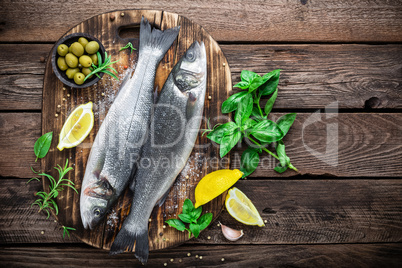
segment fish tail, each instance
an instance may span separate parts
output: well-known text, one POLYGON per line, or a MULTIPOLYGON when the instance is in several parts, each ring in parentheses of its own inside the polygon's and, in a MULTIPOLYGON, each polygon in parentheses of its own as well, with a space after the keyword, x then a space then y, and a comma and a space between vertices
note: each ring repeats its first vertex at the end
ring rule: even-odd
POLYGON ((114 255, 124 252, 125 250, 132 251, 134 247, 135 242, 135 251, 134 253, 136 257, 141 263, 146 264, 147 260, 148 260, 149 250, 148 232, 147 228, 141 229, 137 231, 131 232, 123 223, 123 226, 116 237, 111 247, 109 254, 114 255))
POLYGON ((151 26, 147 19, 142 17, 140 28, 140 38, 139 51, 141 55, 141 51, 148 47, 152 48, 153 52, 157 51, 160 53, 156 53, 158 62, 163 58, 167 51, 171 46, 178 35, 180 29, 180 25, 176 27, 167 29, 163 31, 156 29, 151 30, 151 26))

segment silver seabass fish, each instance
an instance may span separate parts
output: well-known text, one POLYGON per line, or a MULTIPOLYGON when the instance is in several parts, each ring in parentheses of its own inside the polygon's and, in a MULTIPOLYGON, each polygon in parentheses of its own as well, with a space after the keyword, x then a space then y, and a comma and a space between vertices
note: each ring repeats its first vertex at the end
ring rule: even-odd
POLYGON ((151 127, 150 138, 144 146, 139 165, 133 181, 130 186, 134 193, 131 210, 113 244, 110 253, 115 254, 120 253, 127 249, 132 250, 135 241, 135 256, 143 263, 147 262, 149 250, 148 233, 148 220, 155 205, 162 204, 175 180, 185 165, 190 155, 197 137, 201 121, 205 98, 207 74, 207 61, 204 43, 194 42, 173 69, 164 85, 155 107, 151 127))
POLYGON ((153 103, 153 92, 156 69, 159 63, 178 35, 179 27, 169 29, 162 31, 156 29, 152 30, 150 25, 146 19, 142 18, 140 29, 139 56, 133 77, 125 79, 97 134, 89 156, 81 190, 80 209, 83 226, 92 229, 105 215, 111 206, 128 184, 134 163, 138 160, 140 150, 148 133, 153 103))

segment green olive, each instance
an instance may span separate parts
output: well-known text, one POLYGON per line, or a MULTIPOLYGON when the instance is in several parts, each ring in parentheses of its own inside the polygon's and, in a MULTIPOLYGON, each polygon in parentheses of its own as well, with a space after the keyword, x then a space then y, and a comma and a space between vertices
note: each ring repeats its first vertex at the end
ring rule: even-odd
POLYGON ((83 46, 84 50, 87 44, 88 44, 88 40, 84 37, 80 37, 78 40, 78 42, 83 46))
POLYGON ((74 42, 71 46, 72 51, 71 51, 75 56, 79 57, 83 55, 84 53, 84 48, 80 43, 76 42, 74 42))
POLYGON ((79 72, 80 71, 79 68, 69 68, 68 70, 67 68, 66 74, 69 79, 73 79, 75 74, 79 72))
POLYGON ((70 68, 76 68, 78 65, 78 59, 74 54, 70 53, 69 53, 65 56, 65 60, 67 64, 70 68))
POLYGON ((75 72, 74 78, 74 82, 78 85, 80 85, 84 83, 84 81, 85 75, 83 73, 77 72, 76 74, 75 72))
POLYGON ((78 68, 80 68, 80 69, 84 67, 80 64, 82 63, 78 63, 78 68))
POLYGON ((58 46, 57 51, 60 56, 64 57, 68 52, 68 46, 64 44, 62 44, 58 46))
POLYGON ((72 49, 71 44, 69 48, 68 47, 68 52, 71 53, 72 53, 72 49))
POLYGON ((98 63, 98 59, 97 54, 92 54, 88 56, 92 59, 92 63, 96 65, 97 67, 98 63))
POLYGON ((64 71, 68 69, 68 65, 67 65, 64 57, 59 57, 57 60, 57 64, 60 70, 64 71))
MULTIPOLYGON (((92 72, 90 68, 82 68, 82 72, 86 77, 88 75, 92 72)), ((92 74, 89 78, 88 76, 88 79, 92 78, 93 76, 92 74)))
POLYGON ((99 49, 99 44, 95 41, 91 41, 86 45, 85 49, 88 54, 95 54, 99 49))
POLYGON ((84 55, 79 58, 79 63, 84 67, 90 67, 92 64, 92 60, 88 55, 84 55))

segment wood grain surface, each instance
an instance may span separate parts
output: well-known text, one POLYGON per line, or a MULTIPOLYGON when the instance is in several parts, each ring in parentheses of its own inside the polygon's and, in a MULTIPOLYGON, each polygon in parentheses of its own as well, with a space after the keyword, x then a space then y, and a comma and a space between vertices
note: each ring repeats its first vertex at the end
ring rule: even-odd
MULTIPOLYGON (((108 54, 112 55, 113 61, 120 60, 116 65, 117 70, 122 71, 124 65, 130 66, 125 75, 130 74, 137 61, 137 53, 130 54, 128 49, 119 54, 119 49, 131 40, 134 46, 138 47, 138 39, 123 39, 118 36, 119 28, 138 26, 143 15, 150 23, 163 30, 180 25, 179 36, 161 62, 157 70, 155 81, 155 86, 161 89, 171 70, 194 41, 201 41, 205 43, 208 65, 206 101, 205 101, 203 118, 216 117, 220 114, 220 107, 223 100, 227 98, 232 85, 229 68, 226 60, 218 45, 202 27, 183 17, 167 12, 143 10, 126 10, 123 17, 117 12, 102 14, 83 22, 72 29, 67 34, 84 32, 94 36, 102 42, 108 54), (119 18, 113 21, 109 20, 112 15, 119 18), (208 96, 213 96, 212 100, 208 100, 208 96)), ((42 168, 50 171, 54 166, 65 162, 68 158, 75 170, 67 175, 77 186, 78 191, 81 191, 81 183, 83 178, 90 149, 100 125, 113 101, 113 97, 117 94, 122 79, 117 81, 107 77, 97 84, 87 89, 78 90, 69 88, 64 90, 62 84, 53 73, 50 62, 47 63, 44 81, 42 123, 42 134, 52 131, 56 134, 52 147, 46 158, 42 160, 42 168), (87 139, 77 147, 59 152, 55 146, 58 141, 58 136, 65 121, 69 114, 75 107, 89 101, 94 101, 95 126, 93 130, 87 139), (62 105, 60 111, 57 110, 57 105, 62 105), (61 115, 55 119, 55 114, 61 115), (100 92, 104 92, 104 98, 100 92)), ((209 159, 218 154, 218 148, 212 147, 204 148, 196 145, 206 143, 208 139, 200 134, 190 158, 163 205, 155 208, 151 216, 149 226, 150 250, 159 249, 179 244, 189 239, 187 233, 162 228, 166 220, 172 218, 177 218, 185 198, 191 198, 194 202, 194 190, 197 183, 203 176, 218 168, 205 164, 203 159, 209 159), (163 238, 159 235, 163 232, 163 238)), ((127 189, 117 201, 103 221, 91 231, 82 228, 79 206, 79 197, 70 189, 61 193, 58 198, 58 206, 67 208, 56 217, 61 224, 77 228, 76 234, 86 243, 99 248, 110 249, 115 237, 130 209, 132 197, 131 192, 127 189)), ((222 208, 224 199, 223 195, 203 207, 204 211, 212 212, 217 218, 222 208)), ((227 157, 220 162, 224 169, 229 167, 229 159, 227 157)), ((205 119, 201 125, 201 129, 207 128, 205 119)), ((44 189, 48 189, 48 182, 44 180, 44 189)))
MULTIPOLYGON (((379 45, 343 44, 265 45, 231 45, 220 45, 228 61, 232 74, 233 85, 238 82, 241 70, 248 69, 263 74, 277 68, 282 69, 281 75, 279 96, 275 104, 275 109, 315 109, 322 108, 334 101, 338 101, 340 109, 361 109, 402 108, 402 74, 402 45, 379 45)), ((42 106, 43 75, 45 68, 45 63, 40 62, 40 57, 46 57, 53 45, 43 44, 0 44, 0 110, 40 110, 42 106), (26 54, 27 49, 32 52, 26 54)))
MULTIPOLYGON (((233 245, 201 245, 195 248, 190 245, 185 245, 174 248, 151 252, 148 263, 148 267, 164 267, 164 262, 170 267, 287 267, 380 267, 399 268, 402 261, 402 244, 373 244, 367 245, 345 244, 337 245, 299 245, 295 246, 289 245, 249 245, 245 246, 233 245), (195 257, 202 255, 202 259, 195 257), (187 256, 188 252, 192 256, 187 256)), ((114 267, 144 267, 130 254, 122 254, 118 256, 111 256, 106 252, 87 247, 61 246, 30 247, 26 246, 16 247, 11 245, 0 247, 0 261, 7 267, 83 267, 101 267, 107 263, 114 267)))
POLYGON ((85 19, 107 11, 130 9, 157 9, 184 15, 201 25, 218 41, 237 42, 251 41, 256 42, 355 42, 393 42, 402 41, 402 16, 402 7, 399 0, 379 1, 364 0, 330 1, 301 0, 297 1, 277 0, 267 2, 250 0, 244 1, 216 1, 212 0, 202 1, 185 0, 176 2, 167 0, 157 1, 142 0, 133 2, 119 0, 111 2, 90 0, 85 2, 85 8, 82 1, 70 0, 67 5, 63 0, 46 0, 38 2, 33 0, 18 2, 7 0, 3 0, 3 7, 0 11, 0 41, 8 41, 13 40, 18 42, 29 41, 54 42, 73 25, 78 24, 85 19))
MULTIPOLYGON (((402 227, 400 223, 402 218, 402 210, 399 204, 402 202, 402 185, 398 179, 370 180, 347 179, 339 180, 317 180, 241 180, 234 185, 245 193, 254 203, 262 218, 267 221, 266 227, 246 226, 233 219, 227 211, 223 211, 215 222, 200 234, 199 238, 188 241, 189 244, 303 244, 318 243, 322 244, 337 243, 369 243, 402 242, 402 227), (244 231, 244 237, 235 242, 230 242, 223 237, 218 222, 244 231)), ((46 220, 45 213, 38 213, 37 207, 30 208, 30 204, 35 200, 33 193, 41 189, 40 182, 32 182, 26 185, 24 180, 1 179, 0 186, 3 191, 0 195, 0 208, 2 212, 0 216, 0 244, 9 243, 76 243, 80 241, 74 236, 67 239, 62 238, 61 225, 52 219, 46 220)), ((179 232, 169 227, 162 231, 161 240, 170 232, 179 232)), ((67 225, 76 228, 81 226, 77 225, 67 225)))
MULTIPOLYGON (((294 124, 285 138, 286 150, 293 163, 303 175, 319 176, 362 177, 389 177, 402 175, 402 113, 340 113, 329 119, 326 114, 322 114, 322 120, 307 125, 309 119, 314 118, 313 113, 299 113, 294 124), (328 126, 338 127, 338 163, 333 165, 329 161, 334 154, 326 154, 327 136, 331 137, 331 132, 326 131, 328 126)), ((34 164, 35 157, 32 151, 34 141, 41 135, 37 127, 40 123, 40 115, 35 113, 8 113, 0 115, 0 122, 14 122, 21 126, 27 120, 32 128, 16 128, 12 135, 8 134, 10 128, 4 128, 0 130, 0 153, 13 156, 0 159, 1 166, 0 176, 13 176, 27 179, 33 175, 29 168, 29 164, 34 164), (25 147, 21 147, 20 140, 24 141, 25 147), (14 157, 19 158, 17 162, 14 157)), ((272 170, 277 164, 269 155, 262 154, 262 162, 250 177, 293 177, 298 173, 290 171, 283 174, 278 174, 272 170)), ((241 152, 246 148, 244 142, 243 145, 236 146, 231 154, 231 168, 239 168, 241 152)), ((77 177, 82 176, 82 167, 77 167, 80 171, 75 172, 77 177)), ((218 148, 212 141, 205 140, 211 147, 218 148)), ((271 118, 279 118, 280 113, 273 113, 271 118)), ((51 171, 52 167, 47 167, 47 171, 51 171)), ((63 159, 59 159, 61 164, 63 159)))

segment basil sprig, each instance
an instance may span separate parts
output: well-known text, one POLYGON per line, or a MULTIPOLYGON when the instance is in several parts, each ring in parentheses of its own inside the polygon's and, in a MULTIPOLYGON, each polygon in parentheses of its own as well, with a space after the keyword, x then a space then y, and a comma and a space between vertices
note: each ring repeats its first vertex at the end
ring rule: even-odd
POLYGON ((212 221, 213 215, 212 213, 207 213, 201 216, 202 210, 201 206, 195 209, 193 204, 190 199, 185 199, 182 210, 182 214, 177 215, 181 219, 170 219, 166 221, 168 225, 175 228, 180 231, 188 230, 189 234, 189 239, 193 233, 195 238, 197 238, 202 230, 204 230, 210 223, 212 221), (187 229, 186 224, 190 224, 187 229))
POLYGON ((248 147, 243 153, 241 159, 241 166, 240 170, 244 173, 243 178, 251 174, 256 169, 260 159, 260 154, 264 151, 279 160, 279 165, 273 169, 280 174, 289 168, 298 171, 290 162, 290 158, 286 154, 283 139, 289 130, 296 117, 296 113, 290 113, 281 117, 275 122, 268 119, 278 94, 278 87, 280 72, 278 69, 261 76, 251 71, 245 70, 241 71, 241 81, 234 86, 243 90, 234 94, 222 103, 222 113, 227 113, 234 112, 234 122, 228 122, 224 124, 219 124, 212 129, 209 127, 204 133, 209 132, 207 137, 220 145, 220 157, 224 157, 241 139, 247 139, 254 144, 248 147), (271 95, 262 110, 260 103, 261 97, 271 95), (271 143, 275 143, 276 154, 265 148, 271 143))

